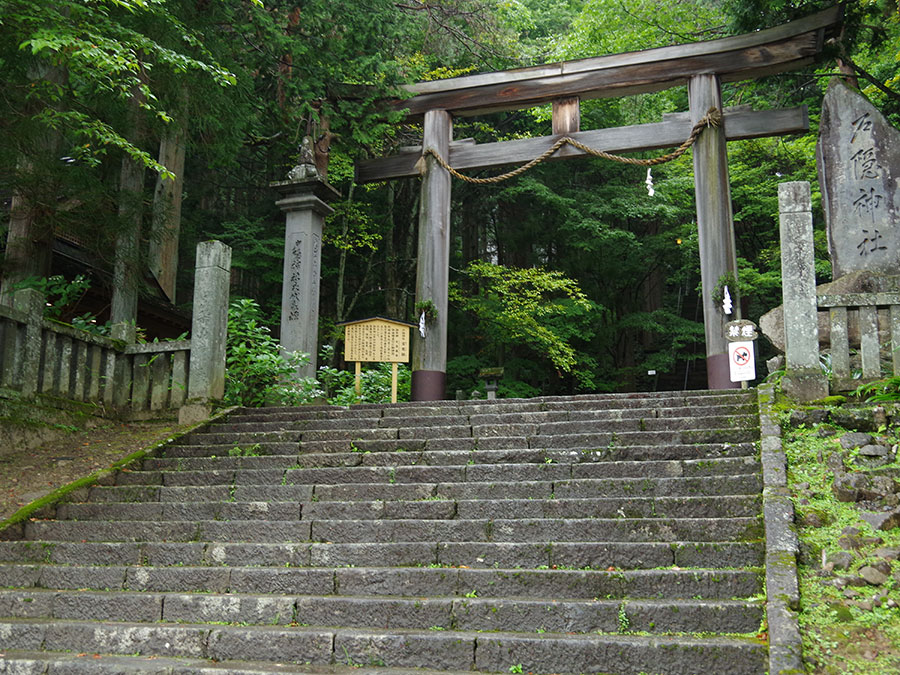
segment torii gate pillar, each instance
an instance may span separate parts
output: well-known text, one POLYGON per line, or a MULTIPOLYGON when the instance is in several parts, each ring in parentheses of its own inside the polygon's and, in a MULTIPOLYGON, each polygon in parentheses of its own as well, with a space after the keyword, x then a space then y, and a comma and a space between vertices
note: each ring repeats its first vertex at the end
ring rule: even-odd
MULTIPOLYGON (((693 146, 694 177, 707 360, 707 381, 710 389, 738 388, 740 383, 731 383, 727 343, 725 336, 725 323, 740 317, 740 300, 736 283, 737 269, 726 145, 725 126, 704 130, 693 146), (725 315, 719 295, 726 282, 734 309, 732 315, 725 315)), ((722 110, 721 94, 719 78, 712 74, 701 74, 691 78, 688 87, 691 123, 696 124, 711 107, 722 110)))
MULTIPOLYGON (((420 309, 424 303, 434 310, 426 313, 425 338, 418 329, 414 329, 412 364, 411 401, 441 400, 445 397, 446 381, 448 289, 449 274, 451 176, 448 171, 439 165, 433 156, 425 155, 425 172, 422 178, 420 204, 416 290, 416 304, 420 309)), ((449 146, 452 134, 452 117, 444 109, 425 112, 424 121, 423 152, 433 148, 443 157, 449 157, 449 146)))

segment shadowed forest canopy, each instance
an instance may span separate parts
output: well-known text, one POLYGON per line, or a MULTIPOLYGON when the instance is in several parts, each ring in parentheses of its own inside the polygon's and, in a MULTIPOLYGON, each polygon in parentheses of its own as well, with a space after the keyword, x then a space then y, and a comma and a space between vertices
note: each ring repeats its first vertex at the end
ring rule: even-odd
MULTIPOLYGON (((126 257, 145 300, 189 310, 194 245, 202 239, 219 238, 234 247, 233 295, 258 299, 271 326, 279 325, 284 224, 268 183, 285 178, 304 135, 313 136, 320 161, 328 156, 328 179, 343 195, 325 229, 319 344, 338 344, 337 322, 378 314, 413 321, 419 187, 417 178, 355 186, 353 163, 421 143, 421 128, 404 122, 385 105, 404 83, 706 40, 773 26, 829 7, 831 0, 242 0, 59 0, 53 3, 0 0, 0 75, 3 79, 0 157, 3 241, 7 243, 3 290, 55 274, 86 273, 99 301, 88 307, 77 293, 61 315, 69 321, 90 310, 101 323, 107 318, 117 241, 136 238, 126 257)), ((547 163, 513 180, 489 186, 453 184, 449 390, 473 390, 481 367, 504 366, 501 396, 703 386, 703 329, 690 153, 653 171, 589 158, 547 163)), ((744 316, 754 320, 781 301, 776 184, 791 180, 810 180, 819 207, 813 151, 822 96, 830 76, 842 73, 895 122, 900 122, 900 24, 894 0, 861 0, 847 5, 841 41, 827 46, 826 58, 804 70, 724 86, 724 104, 761 110, 806 104, 810 113, 810 134, 729 143, 729 160, 744 316)), ((651 94, 582 102, 582 130, 660 121, 662 114, 687 110, 687 91, 682 87, 651 94)), ((454 120, 454 137, 489 142, 550 134, 550 105, 527 110, 454 120)), ((820 281, 829 279, 822 218, 816 218, 820 281)))

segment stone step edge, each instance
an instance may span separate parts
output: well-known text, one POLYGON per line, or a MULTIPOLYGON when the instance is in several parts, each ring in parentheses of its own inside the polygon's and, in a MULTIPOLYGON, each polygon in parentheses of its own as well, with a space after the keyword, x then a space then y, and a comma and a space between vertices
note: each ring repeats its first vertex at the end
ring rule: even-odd
POLYGON ((418 668, 384 668, 353 665, 318 665, 307 667, 297 664, 280 664, 255 661, 225 660, 221 661, 157 656, 140 656, 99 653, 81 653, 42 651, 7 650, 0 654, 3 663, 11 665, 13 673, 58 672, 86 672, 140 675, 149 672, 159 673, 164 672, 168 675, 233 675, 290 673, 294 675, 438 675, 486 675, 482 672, 437 670, 418 668), (27 668, 31 663, 47 665, 39 671, 27 668), (82 666, 90 662, 90 669, 82 666))
POLYGON ((172 467, 149 467, 142 466, 128 469, 129 473, 148 472, 212 471, 247 471, 258 470, 383 468, 409 466, 436 468, 443 467, 494 467, 499 465, 523 467, 550 466, 645 466, 678 465, 701 466, 705 464, 725 464, 742 463, 760 465, 760 460, 754 455, 726 455, 718 454, 709 456, 643 459, 606 459, 599 461, 592 459, 594 452, 560 450, 552 451, 534 449, 508 450, 459 450, 433 451, 419 450, 400 452, 387 451, 332 453, 297 453, 281 455, 216 456, 161 456, 144 459, 144 463, 167 463, 177 465, 172 467), (525 461, 524 457, 501 458, 500 462, 472 461, 491 453, 508 456, 517 453, 534 453, 533 461, 525 461), (435 464, 423 461, 429 454, 452 455, 458 456, 459 462, 435 464), (363 459, 369 455, 389 456, 407 462, 366 464, 363 459), (347 463, 304 466, 303 461, 327 460, 346 460, 359 459, 359 463, 347 463), (236 466, 191 468, 185 468, 179 465, 193 463, 228 464, 233 462, 236 466), (260 459, 273 466, 253 467, 254 459, 260 459))
POLYGON ((235 415, 300 412, 305 413, 360 411, 404 411, 410 409, 448 409, 455 408, 459 410, 482 407, 489 410, 494 410, 516 405, 549 405, 576 403, 631 401, 643 405, 653 402, 684 401, 690 399, 702 400, 712 398, 726 399, 728 401, 751 402, 756 400, 755 391, 739 391, 732 389, 720 390, 689 390, 658 392, 603 393, 555 396, 542 396, 530 398, 504 398, 491 401, 485 400, 457 401, 446 400, 426 402, 414 401, 391 404, 383 403, 340 405, 269 406, 261 408, 238 407, 233 411, 235 415))
MULTIPOLYGON (((289 599, 295 602, 302 600, 340 601, 345 600, 359 600, 393 602, 412 604, 428 600, 451 602, 473 600, 500 602, 504 603, 594 605, 604 607, 630 605, 656 607, 675 605, 687 607, 717 605, 740 607, 754 606, 762 608, 765 601, 758 594, 743 597, 715 598, 639 596, 592 598, 583 597, 504 595, 480 595, 488 590, 478 590, 473 594, 471 589, 465 593, 420 595, 347 593, 332 593, 320 594, 280 592, 272 593, 237 591, 220 592, 161 590, 152 591, 92 589, 87 590, 34 587, 0 587, 0 598, 18 594, 38 596, 42 595, 55 596, 64 595, 81 598, 162 598, 187 597, 205 600, 209 599, 262 600, 289 599)), ((13 617, 0 614, 0 619, 13 617)), ((290 625, 293 621, 278 625, 290 625)), ((102 619, 113 621, 117 619, 102 619)))
MULTIPOLYGON (((73 641, 84 635, 91 647, 101 644, 105 652, 134 653, 136 637, 144 654, 222 660, 238 658, 273 661, 360 666, 388 666, 389 669, 373 669, 372 673, 391 673, 396 666, 406 667, 430 664, 444 672, 475 670, 483 672, 517 672, 538 670, 548 672, 597 672, 595 664, 598 656, 609 654, 608 665, 615 671, 621 664, 629 671, 654 669, 660 658, 666 659, 668 672, 721 672, 726 663, 732 675, 749 675, 763 672, 768 645, 747 634, 717 637, 620 635, 550 636, 501 632, 494 633, 365 630, 347 629, 326 630, 254 628, 223 626, 209 629, 188 624, 122 625, 107 631, 102 624, 90 622, 54 623, 30 621, 34 640, 40 637, 48 647, 65 650, 74 648, 73 641)), ((0 622, 0 632, 30 626, 0 622)))
MULTIPOLYGON (((217 500, 197 501, 103 502, 98 501, 68 502, 64 506, 97 506, 106 510, 127 509, 149 505, 160 506, 172 505, 188 511, 210 504, 226 504, 238 507, 249 507, 261 504, 288 504, 303 507, 315 504, 346 504, 360 509, 373 508, 379 505, 400 504, 438 503, 468 506, 478 504, 522 505, 548 502, 553 504, 577 506, 623 504, 622 497, 559 497, 552 499, 536 499, 514 498, 489 499, 431 498, 411 500, 395 500, 381 499, 350 501, 315 501, 311 499, 293 500, 240 500, 221 502, 217 500)), ((756 516, 761 512, 763 497, 758 493, 728 495, 643 497, 628 497, 628 504, 659 504, 666 507, 681 506, 719 501, 738 502, 756 502, 759 508, 756 516)), ((82 522, 92 520, 109 520, 109 516, 92 518, 71 518, 67 515, 57 520, 72 520, 82 522)), ((397 518, 376 515, 371 520, 396 520, 397 518)), ((432 519, 436 520, 453 520, 455 516, 432 519)), ((669 516, 663 515, 659 518, 680 518, 683 516, 669 516)), ((226 518, 217 518, 222 522, 228 522, 226 518)), ((712 518, 717 516, 699 516, 712 518)))
MULTIPOLYGON (((134 564, 124 564, 94 565, 78 563, 34 562, 0 562, 0 567, 72 569, 94 569, 153 570, 182 569, 198 571, 208 571, 289 570, 300 570, 312 573, 317 572, 339 573, 350 570, 362 573, 384 571, 441 570, 471 571, 477 574, 494 573, 512 575, 524 573, 587 573, 595 575, 606 575, 616 578, 672 572, 695 575, 703 573, 714 574, 733 572, 761 575, 766 571, 764 565, 753 565, 734 567, 669 566, 665 567, 632 569, 584 566, 580 567, 561 565, 542 565, 535 567, 475 567, 433 563, 417 565, 398 565, 394 566, 376 565, 327 567, 284 563, 265 565, 204 565, 175 563, 171 565, 157 564, 152 565, 134 564)), ((41 588, 24 586, 16 587, 10 586, 1 588, 41 588)), ((222 544, 210 544, 217 547, 222 544)))
MULTIPOLYGON (((518 438, 536 442, 538 447, 542 447, 541 441, 558 438, 569 438, 585 436, 612 437, 613 447, 628 447, 625 442, 641 435, 650 436, 654 438, 675 437, 683 444, 691 443, 691 437, 729 433, 754 432, 758 435, 760 429, 757 415, 744 415, 755 423, 710 427, 698 427, 688 426, 674 430, 604 429, 601 423, 596 424, 597 429, 564 432, 552 431, 523 434, 502 435, 498 434, 474 434, 444 436, 430 435, 420 438, 415 433, 425 431, 425 427, 381 427, 367 431, 382 432, 379 437, 366 438, 361 435, 354 439, 353 434, 367 430, 352 429, 348 430, 335 429, 315 431, 340 431, 349 433, 349 438, 324 438, 302 439, 302 435, 309 430, 233 431, 226 432, 205 430, 186 440, 197 441, 222 436, 236 440, 214 440, 208 443, 187 443, 191 445, 237 445, 245 441, 280 443, 312 444, 325 442, 360 443, 383 441, 412 443, 419 440, 428 441, 457 441, 464 439, 489 441, 496 438, 518 438), (400 435, 401 430, 413 435, 400 435), (394 436, 385 432, 397 432, 394 436)), ((461 426, 472 432, 472 425, 444 425, 426 429, 453 429, 461 426)), ((506 426, 548 426, 539 423, 506 426)), ((565 424, 585 424, 580 421, 565 424)), ((688 418, 671 418, 675 420, 688 418)))
POLYGON ((363 634, 375 636, 427 636, 437 634, 442 637, 457 638, 531 638, 542 641, 569 640, 595 642, 605 640, 638 640, 652 648, 665 641, 671 644, 687 643, 699 645, 719 645, 732 641, 740 643, 756 643, 763 645, 758 632, 711 634, 707 631, 666 634, 652 634, 617 632, 595 632, 572 635, 565 633, 552 633, 536 634, 532 632, 445 630, 399 628, 395 629, 324 627, 287 624, 282 626, 254 625, 248 626, 240 625, 179 622, 155 622, 151 624, 123 621, 108 622, 104 621, 28 618, 18 619, 0 618, 0 630, 9 625, 59 627, 74 626, 114 628, 159 629, 163 630, 194 629, 210 634, 219 629, 241 629, 264 632, 271 628, 287 628, 296 633, 329 633, 333 636, 341 634, 363 634))
POLYGON ((31 619, 54 621, 101 621, 107 629, 120 624, 169 624, 203 626, 338 628, 429 630, 468 632, 514 632, 519 634, 574 635, 632 634, 677 635, 759 633, 765 604, 760 600, 624 599, 609 600, 494 597, 431 597, 276 595, 244 594, 134 593, 54 592, 15 591, 0 594, 0 600, 6 599, 11 612, 0 615, 0 623, 31 619), (17 595, 22 614, 15 614, 17 595))
MULTIPOLYGON (((212 470, 208 471, 201 470, 189 472, 196 475, 200 474, 221 475, 221 482, 200 484, 180 483, 164 484, 162 476, 159 483, 124 482, 113 485, 97 485, 98 489, 112 487, 121 488, 185 488, 196 487, 207 488, 223 486, 245 487, 254 486, 280 487, 285 486, 339 487, 421 486, 425 485, 441 487, 469 485, 473 486, 484 485, 493 486, 504 482, 495 478, 468 480, 417 480, 418 476, 409 476, 409 480, 398 480, 390 481, 390 470, 410 467, 360 467, 365 469, 376 468, 383 469, 389 481, 373 482, 362 481, 356 482, 285 482, 274 485, 269 481, 257 483, 241 481, 237 482, 235 475, 229 476, 222 475, 226 473, 239 474, 248 477, 267 478, 262 472, 281 472, 283 481, 288 477, 287 472, 296 473, 298 477, 308 470, 298 468, 285 470, 277 469, 232 469, 221 471, 212 470)), ((575 483, 585 485, 602 481, 647 481, 651 482, 664 481, 713 481, 717 479, 737 479, 762 478, 762 469, 740 473, 684 475, 676 476, 633 476, 569 477, 551 477, 546 480, 521 480, 517 484, 530 483, 546 484, 561 483, 575 483)), ((173 475, 187 475, 189 471, 159 471, 160 474, 173 475)), ((358 467, 337 467, 342 470, 349 470, 358 467)), ((422 466, 422 470, 441 467, 422 466)), ((129 474, 142 474, 140 470, 129 474)))

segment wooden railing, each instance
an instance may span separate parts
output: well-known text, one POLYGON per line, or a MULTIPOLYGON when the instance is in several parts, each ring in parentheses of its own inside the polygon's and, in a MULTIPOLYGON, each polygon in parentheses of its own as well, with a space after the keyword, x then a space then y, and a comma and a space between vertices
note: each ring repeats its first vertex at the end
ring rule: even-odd
POLYGON ((864 293, 816 296, 818 309, 828 309, 830 314, 830 350, 833 375, 831 386, 836 391, 852 389, 864 382, 883 377, 882 367, 883 353, 889 351, 890 355, 886 357, 891 364, 894 375, 900 375, 900 293, 864 293), (859 326, 858 356, 851 350, 850 325, 859 326))
POLYGON ((186 400, 189 381, 190 341, 137 344, 127 344, 44 319, 39 294, 32 298, 30 312, 0 305, 0 384, 6 389, 28 395, 43 394, 59 398, 100 405, 111 410, 134 413, 138 416, 179 409, 186 400))

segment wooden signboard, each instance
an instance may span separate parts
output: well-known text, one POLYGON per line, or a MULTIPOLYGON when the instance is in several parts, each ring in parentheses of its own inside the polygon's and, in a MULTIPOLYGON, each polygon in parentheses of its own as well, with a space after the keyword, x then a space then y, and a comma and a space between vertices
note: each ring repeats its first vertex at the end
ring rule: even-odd
POLYGON ((355 362, 356 384, 357 395, 361 394, 361 362, 385 362, 392 363, 392 386, 391 403, 397 403, 397 391, 398 363, 409 363, 410 329, 414 324, 378 317, 340 323, 345 329, 345 360, 355 362))

